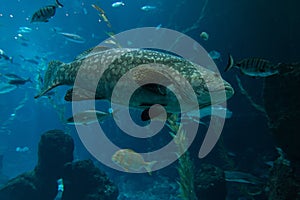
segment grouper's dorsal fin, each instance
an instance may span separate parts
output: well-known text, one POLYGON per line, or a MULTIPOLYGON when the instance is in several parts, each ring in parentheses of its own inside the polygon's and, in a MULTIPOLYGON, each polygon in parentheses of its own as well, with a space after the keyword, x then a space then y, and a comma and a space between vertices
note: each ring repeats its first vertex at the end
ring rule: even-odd
POLYGON ((35 96, 35 98, 39 98, 40 97, 55 87, 56 87, 62 84, 59 80, 58 81, 56 75, 58 70, 62 64, 64 64, 63 62, 55 60, 49 62, 47 70, 44 77, 44 84, 42 88, 40 93, 39 94, 35 96))
POLYGON ((101 46, 97 46, 86 50, 80 54, 76 56, 74 60, 77 60, 85 58, 85 57, 91 53, 95 53, 105 51, 111 49, 110 47, 101 46))

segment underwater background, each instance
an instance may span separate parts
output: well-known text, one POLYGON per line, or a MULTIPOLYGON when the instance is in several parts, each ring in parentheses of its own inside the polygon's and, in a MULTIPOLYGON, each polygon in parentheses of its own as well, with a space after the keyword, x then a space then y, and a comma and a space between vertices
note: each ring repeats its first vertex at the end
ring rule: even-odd
MULTIPOLYGON (((275 63, 299 63, 300 42, 299 13, 300 2, 295 0, 283 1, 275 0, 271 1, 249 0, 236 1, 230 0, 123 0, 124 5, 112 8, 113 0, 94 1, 62 0, 63 8, 57 8, 55 16, 45 23, 30 23, 31 16, 37 10, 46 5, 54 5, 54 1, 12 0, 2 0, 0 7, 0 28, 1 32, 0 47, 8 56, 13 58, 13 62, 2 62, 0 68, 0 74, 11 73, 32 81, 17 87, 12 91, 0 93, 0 155, 3 155, 3 165, 0 172, 8 178, 12 178, 22 173, 33 169, 37 161, 37 149, 41 134, 49 129, 61 129, 71 135, 75 141, 74 160, 92 159, 97 167, 106 173, 117 186, 119 191, 119 199, 181 199, 178 182, 180 178, 177 170, 178 162, 150 174, 129 174, 110 169, 93 158, 81 143, 74 126, 66 124, 65 120, 72 115, 71 104, 65 102, 63 98, 66 87, 55 89, 54 95, 38 99, 34 99, 40 88, 40 76, 44 74, 50 60, 59 60, 63 62, 71 62, 77 55, 107 39, 110 32, 117 33, 131 29, 143 27, 169 28, 186 34, 201 44, 208 52, 217 51, 221 55, 214 60, 223 78, 231 84, 235 90, 234 96, 227 101, 227 108, 233 113, 231 118, 226 119, 220 140, 211 153, 203 159, 198 159, 198 153, 206 127, 200 125, 197 137, 189 149, 189 153, 196 172, 205 163, 214 165, 227 172, 243 172, 250 177, 239 177, 227 178, 227 199, 268 199, 261 182, 268 182, 270 170, 278 156, 278 144, 270 129, 267 115, 254 107, 238 85, 236 74, 241 80, 242 84, 253 101, 259 105, 264 105, 264 78, 253 78, 242 74, 236 69, 224 73, 229 53, 238 60, 250 57, 258 57, 267 59, 275 63), (85 41, 70 41, 54 30, 80 35, 85 41), (93 8, 91 4, 100 5, 109 20, 111 27, 99 16, 99 12, 93 8), (148 11, 140 9, 147 4, 154 7, 148 11), (203 31, 209 35, 208 39, 199 36, 203 31), (27 27, 26 32, 23 27, 27 27)), ((148 148, 138 140, 123 137, 111 118, 101 124, 111 134, 110 138, 122 146, 145 152, 153 145, 161 146, 170 139, 167 129, 164 129, 167 136, 160 134, 161 138, 147 139, 148 148)), ((1 82, 5 82, 5 78, 1 77, 1 82)))

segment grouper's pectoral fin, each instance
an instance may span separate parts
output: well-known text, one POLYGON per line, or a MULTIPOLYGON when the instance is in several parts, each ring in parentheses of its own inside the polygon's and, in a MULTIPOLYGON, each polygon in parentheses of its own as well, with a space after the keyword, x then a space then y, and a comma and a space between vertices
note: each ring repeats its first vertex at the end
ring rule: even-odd
POLYGON ((98 97, 95 92, 88 91, 88 90, 76 87, 75 89, 73 88, 69 89, 66 93, 64 98, 65 100, 70 102, 73 101, 90 100, 98 100, 103 99, 102 97, 98 97))
POLYGON ((57 73, 61 65, 64 64, 63 62, 54 60, 55 61, 51 61, 48 65, 48 67, 44 77, 44 84, 40 93, 33 98, 38 98, 42 96, 49 91, 54 88, 60 85, 63 85, 64 80, 60 80, 58 76, 57 78, 57 73))

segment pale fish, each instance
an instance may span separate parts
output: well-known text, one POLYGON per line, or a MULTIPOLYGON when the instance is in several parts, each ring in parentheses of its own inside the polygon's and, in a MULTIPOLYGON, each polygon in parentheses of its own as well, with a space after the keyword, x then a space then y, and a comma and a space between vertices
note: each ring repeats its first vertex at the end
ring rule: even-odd
POLYGON ((202 108, 198 111, 199 110, 194 110, 183 114, 182 118, 186 121, 190 120, 198 123, 206 125, 206 124, 199 120, 201 119, 208 116, 214 116, 227 119, 232 117, 232 111, 231 111, 227 108, 224 107, 220 105, 213 105, 203 108, 202 108))
POLYGON ((145 168, 148 173, 151 174, 153 165, 157 163, 157 161, 146 162, 142 156, 142 155, 130 149, 122 149, 115 152, 115 153, 112 157, 112 161, 116 164, 122 168, 127 172, 137 172, 139 171, 143 168, 145 168))
POLYGON ((33 29, 25 26, 21 26, 20 28, 19 26, 18 33, 30 33, 32 30, 33 29))
POLYGON ((117 7, 118 7, 126 5, 122 2, 114 2, 113 4, 112 2, 112 7, 116 8, 117 7))
POLYGON ((81 112, 77 113, 73 116, 67 119, 67 124, 72 125, 87 125, 100 122, 101 123, 105 120, 110 116, 112 116, 112 112, 106 112, 95 110, 88 110, 81 112))
POLYGON ((157 7, 156 6, 146 5, 144 6, 143 7, 142 5, 141 10, 146 11, 152 11, 157 9, 157 7))
POLYGON ((64 37, 68 40, 72 42, 79 43, 84 43, 85 41, 85 40, 82 36, 72 33, 63 32, 57 31, 54 27, 53 29, 55 32, 56 33, 63 36, 64 37))

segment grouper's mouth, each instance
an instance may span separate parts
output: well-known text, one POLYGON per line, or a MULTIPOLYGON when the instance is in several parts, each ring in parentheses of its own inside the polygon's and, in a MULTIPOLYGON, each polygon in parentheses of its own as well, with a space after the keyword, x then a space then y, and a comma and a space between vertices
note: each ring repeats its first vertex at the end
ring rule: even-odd
POLYGON ((214 96, 218 96, 218 97, 222 98, 222 96, 227 99, 223 99, 226 100, 232 97, 234 93, 234 89, 232 87, 228 82, 224 81, 223 84, 218 85, 220 86, 216 86, 214 87, 209 89, 206 87, 204 88, 205 92, 206 92, 214 96), (225 97, 224 95, 226 95, 225 97))

